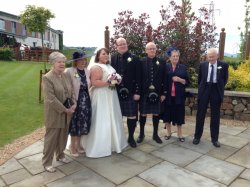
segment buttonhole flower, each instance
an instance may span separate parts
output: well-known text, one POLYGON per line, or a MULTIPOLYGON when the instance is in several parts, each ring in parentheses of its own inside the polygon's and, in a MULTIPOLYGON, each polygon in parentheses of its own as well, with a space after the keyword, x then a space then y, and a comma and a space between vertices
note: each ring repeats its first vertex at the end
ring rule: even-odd
POLYGON ((80 77, 78 73, 76 73, 75 72, 74 77, 79 78, 80 78, 80 77))
POLYGON ((130 57, 128 57, 127 62, 131 62, 132 60, 132 58, 130 57))
POLYGON ((220 66, 217 67, 218 71, 219 70, 223 68, 220 66))

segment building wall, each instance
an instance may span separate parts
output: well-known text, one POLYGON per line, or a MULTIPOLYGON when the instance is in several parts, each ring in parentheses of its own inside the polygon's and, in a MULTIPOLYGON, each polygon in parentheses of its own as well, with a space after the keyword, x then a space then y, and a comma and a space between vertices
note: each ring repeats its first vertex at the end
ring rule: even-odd
MULTIPOLYGON (((19 42, 30 46, 34 46, 35 45, 37 47, 42 46, 42 38, 40 34, 41 33, 37 33, 33 34, 32 33, 27 31, 24 33, 23 32, 24 25, 21 24, 18 16, 14 15, 4 12, 0 11, 0 19, 1 19, 5 21, 5 28, 4 30, 0 30, 0 33, 8 34, 15 37, 18 43, 19 42), (14 34, 12 31, 12 22, 15 22, 16 24, 16 29, 14 34)), ((44 35, 44 45, 49 48, 57 50, 59 50, 59 37, 60 33, 62 36, 62 31, 58 31, 51 28, 48 28, 44 35)))

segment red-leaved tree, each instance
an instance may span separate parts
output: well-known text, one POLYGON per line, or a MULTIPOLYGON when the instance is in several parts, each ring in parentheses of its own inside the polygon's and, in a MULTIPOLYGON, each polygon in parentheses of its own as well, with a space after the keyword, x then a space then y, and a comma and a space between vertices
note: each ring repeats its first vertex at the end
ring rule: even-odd
POLYGON ((181 54, 181 63, 185 63, 189 67, 194 67, 200 60, 200 56, 205 52, 208 47, 215 47, 217 44, 215 31, 216 27, 209 22, 209 11, 204 7, 199 9, 199 17, 195 16, 195 12, 192 12, 192 8, 190 0, 182 0, 182 5, 178 5, 172 0, 166 8, 161 7, 160 13, 162 19, 156 29, 153 29, 149 21, 149 15, 145 13, 141 14, 138 18, 133 18, 133 11, 124 11, 119 13, 119 18, 114 20, 114 33, 112 38, 111 36, 110 44, 111 52, 114 52, 114 44, 116 39, 121 36, 127 39, 130 51, 139 56, 144 56, 145 46, 147 42, 154 41, 159 49, 158 53, 163 56, 165 56, 165 52, 168 47, 175 47, 179 49, 181 54))

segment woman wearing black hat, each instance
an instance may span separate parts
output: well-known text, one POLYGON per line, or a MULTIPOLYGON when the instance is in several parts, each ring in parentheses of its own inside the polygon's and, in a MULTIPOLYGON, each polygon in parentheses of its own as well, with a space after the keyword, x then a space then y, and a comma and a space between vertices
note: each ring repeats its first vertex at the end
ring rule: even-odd
POLYGON ((73 55, 73 64, 72 62, 73 67, 66 69, 66 73, 68 73, 71 79, 71 80, 76 97, 77 101, 77 106, 74 114, 72 117, 70 125, 69 133, 71 137, 71 142, 69 148, 71 155, 76 157, 80 155, 78 154, 84 152, 83 148, 80 147, 80 139, 82 135, 87 135, 89 132, 90 127, 91 123, 91 103, 89 94, 90 82, 89 76, 89 72, 87 69, 87 58, 88 56, 83 52, 74 52, 73 55))

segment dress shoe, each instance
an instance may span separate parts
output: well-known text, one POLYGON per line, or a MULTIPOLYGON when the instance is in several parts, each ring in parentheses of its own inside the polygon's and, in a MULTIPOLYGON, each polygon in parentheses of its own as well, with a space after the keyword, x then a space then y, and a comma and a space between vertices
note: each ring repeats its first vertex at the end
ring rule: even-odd
POLYGON ((154 139, 158 144, 162 144, 162 141, 158 135, 154 135, 153 137, 153 141, 154 139))
POLYGON ((200 139, 198 139, 194 138, 193 140, 193 144, 196 145, 200 143, 200 139))
POLYGON ((178 138, 180 142, 185 142, 185 138, 184 137, 180 137, 178 138))
POLYGON ((137 143, 142 143, 145 137, 145 135, 141 136, 141 134, 137 139, 137 143))
POLYGON ((134 138, 130 138, 129 140, 128 138, 128 142, 131 147, 134 148, 137 146, 135 141, 134 138))
POLYGON ((218 148, 220 147, 220 143, 217 141, 212 141, 213 145, 218 148))

